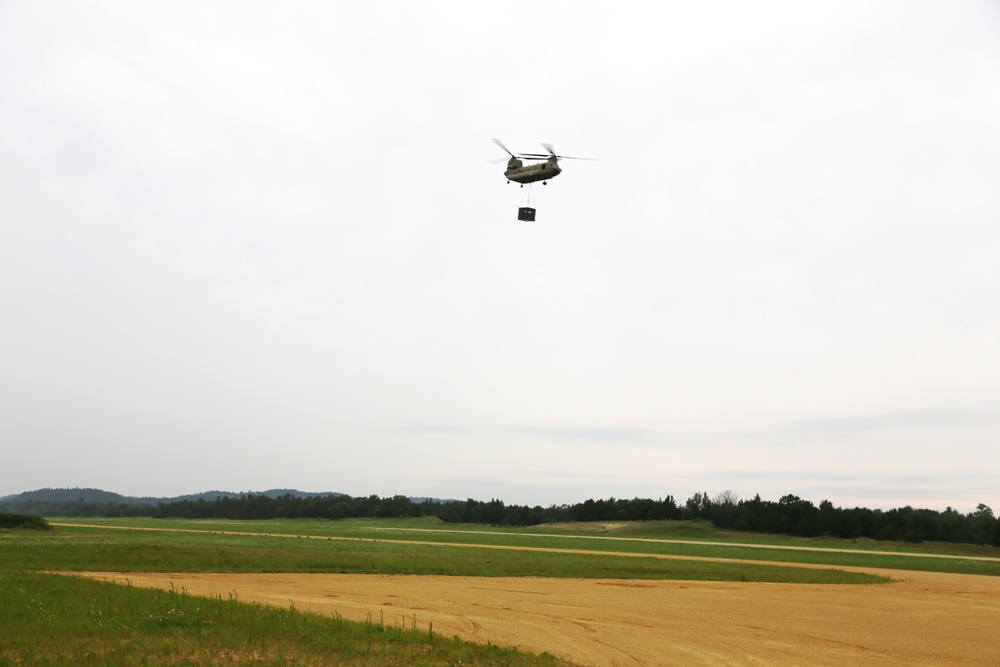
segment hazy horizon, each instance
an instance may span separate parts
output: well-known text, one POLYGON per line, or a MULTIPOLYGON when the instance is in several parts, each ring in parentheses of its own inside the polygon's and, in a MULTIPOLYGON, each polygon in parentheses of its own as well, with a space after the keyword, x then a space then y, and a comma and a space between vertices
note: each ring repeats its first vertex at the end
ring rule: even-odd
MULTIPOLYGON (((64 492, 68 491, 95 492, 114 495, 128 500, 145 501, 172 502, 194 497, 216 494, 223 494, 228 496, 261 495, 272 497, 279 493, 288 493, 296 497, 319 496, 332 496, 355 498, 367 498, 377 494, 361 494, 353 495, 334 490, 312 490, 288 488, 236 489, 215 489, 162 496, 145 494, 123 494, 111 489, 100 489, 88 487, 45 487, 0 496, 0 501, 5 501, 25 495, 42 494, 47 491, 64 492)), ((397 495, 404 495, 412 501, 457 502, 465 502, 469 500, 480 502, 490 502, 498 499, 506 506, 525 506, 525 503, 508 502, 500 498, 448 498, 389 493, 377 497, 384 498, 391 498, 397 495)), ((844 505, 825 498, 821 500, 805 499, 817 507, 825 500, 830 500, 834 507, 842 509, 853 509, 857 507, 878 511, 901 509, 907 506, 889 507, 869 507, 861 505, 844 505)), ((529 507, 552 507, 577 505, 590 500, 613 500, 608 497, 592 497, 571 502, 555 502, 544 505, 528 504, 529 507)), ((716 500, 719 495, 724 493, 732 502, 753 501, 755 494, 745 497, 737 497, 725 490, 719 493, 696 492, 695 495, 707 493, 710 499, 716 500)), ((928 507, 918 506, 912 508, 918 510, 925 509, 940 512, 952 510, 965 514, 973 514, 977 508, 945 507, 928 507)), ((648 499, 660 502, 671 495, 677 506, 683 508, 690 497, 680 498, 670 493, 648 499)), ((779 502, 781 498, 760 496, 760 500, 767 502, 779 502)), ((616 500, 631 500, 636 497, 623 497, 616 500)), ((56 500, 44 502, 64 502, 56 500)))

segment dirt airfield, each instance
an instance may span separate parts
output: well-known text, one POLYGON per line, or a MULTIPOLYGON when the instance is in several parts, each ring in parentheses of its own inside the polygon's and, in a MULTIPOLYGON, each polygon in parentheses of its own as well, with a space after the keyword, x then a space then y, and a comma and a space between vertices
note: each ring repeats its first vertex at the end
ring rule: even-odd
POLYGON ((239 600, 384 623, 427 630, 432 624, 433 634, 550 653, 586 666, 771 666, 838 665, 993 667, 1000 665, 1000 577, 864 569, 899 580, 883 585, 835 585, 381 575, 287 574, 86 573, 91 577, 144 587, 169 588, 197 595, 230 597, 234 593, 239 600))

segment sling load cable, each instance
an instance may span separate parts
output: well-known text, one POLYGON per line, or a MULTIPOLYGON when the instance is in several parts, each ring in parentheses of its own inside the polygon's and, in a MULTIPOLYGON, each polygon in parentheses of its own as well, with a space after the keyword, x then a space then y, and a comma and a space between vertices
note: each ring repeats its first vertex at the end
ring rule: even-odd
POLYGON ((533 206, 533 202, 532 183, 528 183, 528 190, 526 194, 522 199, 518 212, 518 218, 520 221, 531 222, 535 222, 535 209, 533 206))
POLYGON ((527 191, 522 199, 521 206, 533 206, 533 190, 532 192, 533 183, 527 183, 528 187, 527 191))

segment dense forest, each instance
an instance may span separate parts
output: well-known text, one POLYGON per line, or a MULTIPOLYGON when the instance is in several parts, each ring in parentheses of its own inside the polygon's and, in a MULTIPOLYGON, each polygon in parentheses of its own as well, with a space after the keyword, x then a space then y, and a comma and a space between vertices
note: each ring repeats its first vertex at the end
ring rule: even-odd
POLYGON ((389 497, 284 493, 279 496, 252 493, 162 502, 155 504, 93 501, 80 498, 73 500, 5 500, 3 509, 42 516, 151 516, 157 518, 235 519, 310 518, 330 519, 378 517, 383 518, 433 516, 450 523, 483 523, 504 526, 522 526, 571 521, 593 522, 703 519, 722 529, 811 537, 825 536, 913 542, 934 541, 1000 546, 1000 521, 989 507, 981 503, 974 512, 963 514, 949 507, 944 511, 906 507, 886 511, 861 508, 840 508, 825 500, 818 505, 793 495, 782 496, 778 501, 762 500, 759 495, 749 500, 740 500, 729 490, 714 497, 698 492, 681 505, 671 496, 655 500, 642 498, 591 500, 572 505, 534 506, 508 505, 501 501, 412 499, 401 495, 389 497))

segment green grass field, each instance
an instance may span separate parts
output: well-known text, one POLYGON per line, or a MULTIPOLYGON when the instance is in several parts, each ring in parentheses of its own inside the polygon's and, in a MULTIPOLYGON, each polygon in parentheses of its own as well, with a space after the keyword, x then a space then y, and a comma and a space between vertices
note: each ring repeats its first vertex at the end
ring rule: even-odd
POLYGON ((998 549, 974 551, 946 547, 802 540, 723 533, 698 522, 561 525, 507 530, 478 525, 449 525, 433 519, 393 520, 280 520, 255 522, 130 519, 52 520, 53 531, 0 530, 0 665, 566 665, 553 657, 469 643, 375 619, 363 624, 224 599, 197 598, 183 593, 147 590, 58 575, 52 571, 307 572, 668 579, 845 584, 881 584, 890 580, 869 573, 838 570, 837 565, 1000 575, 998 549), (779 561, 781 566, 742 562, 779 561), (824 568, 797 567, 801 564, 822 564, 824 568), (786 547, 807 547, 810 551, 793 551, 786 547), (721 560, 682 560, 707 557, 721 560))
MULTIPOLYGON (((325 569, 335 566, 328 562, 301 563, 296 571, 438 574, 498 576, 615 577, 614 570, 634 567, 610 556, 602 561, 582 554, 557 556, 530 552, 497 553, 495 549, 469 552, 470 546, 491 546, 590 551, 643 555, 726 559, 734 562, 696 566, 705 576, 692 576, 679 564, 664 566, 659 576, 652 573, 638 578, 694 579, 747 581, 736 561, 764 561, 787 564, 787 568, 764 566, 750 581, 817 582, 816 576, 827 577, 818 583, 858 583, 863 581, 834 569, 808 574, 798 564, 929 571, 1000 576, 1000 548, 967 545, 854 542, 849 540, 796 538, 718 531, 708 523, 671 521, 610 524, 567 524, 515 529, 494 528, 477 524, 446 524, 433 517, 414 519, 375 520, 355 519, 340 520, 200 521, 140 519, 108 519, 52 520, 67 523, 105 526, 110 529, 129 527, 211 533, 236 532, 260 535, 282 535, 304 538, 293 550, 304 555, 318 548, 322 553, 339 552, 336 562, 346 569, 325 569), (371 559, 371 564, 352 562, 352 552, 371 559), (420 542, 441 545, 434 547, 411 544, 420 542), (364 546, 351 545, 351 540, 365 542, 364 546), (329 546, 316 545, 329 537, 329 546), (407 547, 394 542, 411 542, 407 547)), ((280 550, 285 542, 266 542, 262 536, 257 542, 244 542, 241 548, 257 544, 264 559, 267 544, 280 550)), ((216 571, 283 571, 248 564, 245 569, 216 571)), ((217 535, 212 544, 228 544, 221 535, 217 535)), ((115 539, 114 529, 104 535, 104 539, 115 539)), ((292 567, 290 561, 279 558, 282 567, 292 567)), ((200 544, 198 536, 191 533, 192 544, 200 544)), ((206 555, 196 549, 198 562, 206 555)), ((175 546, 184 542, 178 535, 175 546)))

